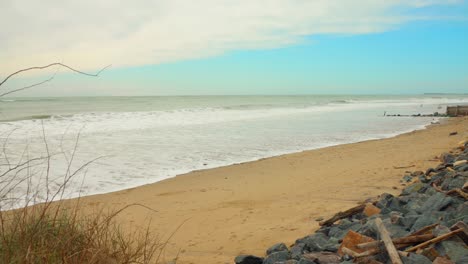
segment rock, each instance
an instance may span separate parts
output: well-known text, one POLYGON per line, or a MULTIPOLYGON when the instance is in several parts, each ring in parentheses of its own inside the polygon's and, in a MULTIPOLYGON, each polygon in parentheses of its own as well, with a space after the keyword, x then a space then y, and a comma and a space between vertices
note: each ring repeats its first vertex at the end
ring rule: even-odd
POLYGON ((276 264, 297 264, 298 262, 299 261, 293 259, 291 260, 284 261, 278 262, 274 263, 276 264))
POLYGON ((468 249, 464 246, 464 242, 459 238, 455 236, 451 238, 438 243, 435 245, 435 249, 439 252, 441 256, 448 256, 451 260, 456 262, 457 261, 461 259, 468 253, 468 249))
POLYGON ((459 166, 458 166, 454 168, 456 171, 460 172, 464 172, 468 171, 468 164, 463 165, 459 166))
POLYGON ((275 264, 278 262, 285 261, 289 260, 290 256, 289 252, 287 251, 277 251, 279 252, 275 252, 269 255, 264 259, 263 264, 275 264))
POLYGON ((346 219, 343 219, 338 225, 334 226, 332 226, 329 232, 329 237, 333 237, 338 239, 342 239, 346 234, 349 230, 351 230, 355 231, 361 228, 361 223, 359 222, 352 222, 346 219))
POLYGON ((440 211, 444 209, 448 206, 453 203, 453 199, 443 193, 437 192, 428 199, 421 207, 416 210, 420 213, 431 211, 440 211))
POLYGON ((319 222, 324 220, 324 218, 322 217, 318 217, 314 220, 319 222))
POLYGON ((349 231, 343 239, 343 243, 342 241, 340 248, 338 250, 338 255, 343 256, 342 248, 345 247, 354 251, 354 252, 361 253, 367 250, 363 249, 356 248, 357 244, 374 241, 375 240, 370 237, 365 236, 353 231, 349 231))
POLYGON ((407 230, 411 230, 411 228, 416 221, 420 216, 418 215, 409 215, 399 218, 397 224, 398 224, 403 227, 407 230))
POLYGON ((464 264, 468 263, 468 253, 466 254, 457 261, 456 260, 455 264, 464 264))
POLYGON ((279 262, 289 260, 291 256, 290 255, 288 251, 277 251, 279 252, 274 252, 269 255, 263 260, 263 264, 276 264, 276 262, 279 262))
POLYGON ((415 183, 411 185, 410 185, 404 189, 403 190, 401 195, 408 195, 412 193, 421 191, 423 189, 424 185, 423 183, 415 183))
POLYGON ((303 254, 304 252, 305 244, 303 243, 299 243, 294 245, 290 248, 290 254, 292 259, 299 260, 303 254))
POLYGON ((303 256, 299 262, 300 263, 307 263, 332 264, 339 264, 341 260, 341 258, 338 254, 329 252, 319 252, 317 253, 310 253, 303 255, 303 256), (302 260, 310 261, 312 262, 306 262, 302 260))
POLYGON ((454 162, 455 161, 455 157, 452 154, 448 153, 442 153, 440 157, 441 161, 445 164, 450 164, 454 162))
POLYGON ((453 136, 458 134, 458 132, 454 131, 455 132, 451 132, 450 131, 449 136, 453 136))
POLYGON ((288 250, 287 246, 283 243, 278 243, 274 245, 267 249, 266 254, 269 255, 275 252, 282 251, 286 251, 288 250))
POLYGON ((412 253, 407 257, 403 257, 402 255, 401 259, 404 264, 432 264, 432 261, 430 260, 426 257, 422 255, 412 253))
POLYGON ((330 252, 337 252, 340 246, 340 239, 332 237, 326 242, 324 250, 330 252))
POLYGON ((402 179, 402 181, 407 183, 412 181, 413 179, 413 177, 409 175, 405 175, 402 179))
POLYGON ((376 204, 376 206, 382 210, 381 212, 382 214, 386 214, 392 211, 400 211, 402 210, 401 205, 398 199, 392 195, 387 193, 383 193, 385 194, 382 194, 379 200, 376 204))
MULTIPOLYGON (((385 219, 382 220, 382 221, 386 228, 389 233, 390 233, 391 237, 403 237, 407 235, 409 233, 408 230, 400 225, 392 224, 391 219, 389 218, 385 219)), ((374 232, 377 233, 377 231, 378 230, 374 229, 374 232)))
POLYGON ((304 243, 305 245, 305 249, 309 251, 310 252, 318 252, 323 251, 328 240, 328 238, 325 234, 321 233, 316 233, 311 235, 310 235, 301 239, 296 241, 296 245, 298 243, 304 243))
POLYGON ((449 190, 457 188, 462 188, 466 181, 466 179, 460 175, 455 175, 455 177, 446 177, 446 178, 441 185, 441 188, 444 190, 449 190))
POLYGON ((367 203, 363 211, 364 214, 369 217, 370 216, 374 215, 379 214, 381 210, 377 207, 375 206, 371 203, 367 203))
POLYGON ((413 225, 410 230, 412 232, 416 231, 426 226, 437 223, 441 220, 438 219, 445 213, 441 212, 432 212, 428 211, 430 212, 426 212, 419 217, 413 225))
POLYGON ((238 264, 262 264, 263 262, 263 258, 258 257, 251 255, 240 255, 235 258, 235 263, 238 264))

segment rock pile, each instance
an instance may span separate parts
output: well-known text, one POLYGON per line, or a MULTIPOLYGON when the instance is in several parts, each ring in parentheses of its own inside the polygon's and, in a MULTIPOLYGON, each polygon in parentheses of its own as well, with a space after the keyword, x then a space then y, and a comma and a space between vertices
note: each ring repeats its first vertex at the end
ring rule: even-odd
POLYGON ((415 263, 453 263, 457 264, 468 263, 468 232, 467 228, 468 218, 468 141, 462 143, 460 147, 451 153, 445 153, 440 156, 441 164, 435 168, 431 168, 425 172, 413 172, 404 176, 402 180, 403 184, 410 183, 398 197, 385 193, 374 200, 359 205, 344 212, 340 212, 330 219, 320 222, 321 227, 315 233, 299 239, 289 247, 282 243, 275 244, 267 250, 265 258, 248 255, 242 255, 235 258, 235 264, 296 264, 345 263, 415 263))

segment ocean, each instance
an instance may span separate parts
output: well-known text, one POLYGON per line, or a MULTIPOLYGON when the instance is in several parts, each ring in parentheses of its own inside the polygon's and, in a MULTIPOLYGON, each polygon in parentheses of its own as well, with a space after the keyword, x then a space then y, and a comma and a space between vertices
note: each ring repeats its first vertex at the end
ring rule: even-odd
POLYGON ((447 104, 468 104, 468 95, 365 96, 343 95, 307 95, 303 96, 190 96, 158 97, 80 97, 58 98, 0 98, 0 141, 3 150, 0 156, 0 196, 9 198, 3 200, 2 208, 16 206, 48 200, 66 198, 110 192, 156 182, 187 172, 245 162, 278 155, 367 140, 386 138, 423 128, 439 119, 432 117, 388 117, 383 114, 431 114, 435 112, 444 112, 447 104), (21 166, 3 175, 9 168, 21 166))

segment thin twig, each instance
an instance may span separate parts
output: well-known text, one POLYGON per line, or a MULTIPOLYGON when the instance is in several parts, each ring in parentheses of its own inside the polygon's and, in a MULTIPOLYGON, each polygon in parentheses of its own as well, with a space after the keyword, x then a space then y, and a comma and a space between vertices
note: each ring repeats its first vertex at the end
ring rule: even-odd
POLYGON ((9 75, 1 82, 0 81, 0 86, 4 84, 7 80, 14 76, 23 72, 34 70, 40 70, 48 68, 54 66, 59 66, 63 67, 80 74, 93 77, 98 77, 100 73, 111 66, 112 65, 108 65, 103 68, 96 73, 94 74, 83 72, 75 69, 69 66, 62 63, 52 63, 48 65, 44 66, 37 66, 19 70, 9 75))

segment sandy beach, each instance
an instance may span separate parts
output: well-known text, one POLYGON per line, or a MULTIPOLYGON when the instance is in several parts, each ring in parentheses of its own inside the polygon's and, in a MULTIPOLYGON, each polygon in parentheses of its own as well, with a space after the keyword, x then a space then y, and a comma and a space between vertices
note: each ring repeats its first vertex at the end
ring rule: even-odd
POLYGON ((403 187, 400 180, 405 171, 424 170, 438 163, 437 156, 452 149, 460 141, 468 136, 468 118, 454 118, 422 130, 416 131, 391 138, 343 145, 279 156, 241 164, 193 172, 152 184, 117 192, 80 198, 81 204, 87 212, 102 209, 118 209, 133 203, 142 204, 158 211, 154 212, 140 207, 130 207, 120 214, 118 219, 124 226, 145 226, 151 219, 150 228, 165 240, 180 226, 170 240, 164 255, 166 262, 179 255, 177 263, 232 263, 235 256, 244 253, 263 255, 266 247, 278 242, 290 243, 318 228, 317 218, 326 218, 341 210, 351 207, 358 202, 385 192, 397 195, 403 187), (459 134, 449 136, 454 130, 459 134))

